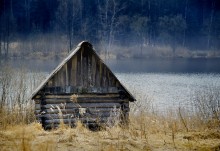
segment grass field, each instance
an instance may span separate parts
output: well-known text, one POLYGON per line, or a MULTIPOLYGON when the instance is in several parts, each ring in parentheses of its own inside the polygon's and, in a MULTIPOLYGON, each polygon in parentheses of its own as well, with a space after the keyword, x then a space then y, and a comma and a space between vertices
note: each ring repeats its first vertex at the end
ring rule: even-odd
POLYGON ((192 121, 184 118, 185 126, 184 125, 180 118, 175 119, 170 117, 160 117, 153 115, 148 115, 142 112, 141 114, 130 116, 130 122, 129 127, 125 128, 117 126, 110 128, 106 128, 99 131, 91 131, 87 129, 79 122, 77 128, 72 128, 61 126, 60 128, 48 131, 43 130, 40 124, 35 122, 28 124, 21 124, 12 126, 8 125, 5 129, 0 129, 0 145, 1 151, 15 150, 22 151, 47 151, 86 150, 106 150, 110 151, 117 150, 129 150, 133 151, 138 150, 205 150, 215 151, 220 150, 220 129, 217 123, 212 123, 202 124, 199 120, 192 121))
MULTIPOLYGON (((79 121, 76 128, 70 128, 62 125, 57 129, 47 131, 43 130, 40 124, 36 122, 33 107, 33 103, 28 98, 29 94, 44 77, 43 75, 37 74, 28 75, 24 70, 13 70, 7 67, 0 72, 0 151, 70 151, 74 150, 109 151, 121 150, 119 151, 129 150, 133 151, 138 150, 157 150, 161 151, 168 150, 189 150, 216 151, 220 150, 220 96, 219 89, 214 88, 205 90, 196 94, 193 98, 192 103, 195 107, 196 111, 194 114, 189 114, 181 108, 176 111, 167 111, 166 114, 159 114, 147 108, 142 108, 142 106, 137 104, 142 101, 137 101, 136 105, 131 104, 130 120, 129 124, 125 127, 117 125, 113 127, 106 127, 98 131, 91 131, 86 129, 79 121)), ((141 99, 143 101, 147 98, 139 96, 137 99, 141 99)), ((149 106, 151 106, 149 101, 149 106)))

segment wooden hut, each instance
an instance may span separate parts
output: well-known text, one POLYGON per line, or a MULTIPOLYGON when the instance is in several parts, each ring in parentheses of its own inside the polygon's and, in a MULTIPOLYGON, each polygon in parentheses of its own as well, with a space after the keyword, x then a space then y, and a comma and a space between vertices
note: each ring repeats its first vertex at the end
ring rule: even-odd
POLYGON ((135 101, 135 99, 129 92, 120 82, 112 72, 104 63, 97 54, 90 43, 82 41, 76 49, 71 52, 38 87, 33 93, 31 98, 35 101, 35 113, 37 118, 45 129, 56 127, 62 122, 71 126, 75 126, 77 121, 80 120, 84 124, 90 127, 100 125, 98 124, 110 125, 118 121, 127 123, 129 114, 129 102, 135 101))

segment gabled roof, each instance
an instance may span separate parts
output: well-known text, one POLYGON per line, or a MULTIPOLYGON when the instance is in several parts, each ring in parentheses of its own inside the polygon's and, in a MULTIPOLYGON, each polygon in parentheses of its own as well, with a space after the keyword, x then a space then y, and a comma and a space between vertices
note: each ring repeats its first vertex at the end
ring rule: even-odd
POLYGON ((107 69, 111 72, 114 77, 119 83, 123 88, 130 96, 130 101, 136 101, 136 99, 134 97, 125 87, 112 72, 109 68, 103 61, 96 53, 92 46, 89 42, 83 41, 82 42, 78 44, 76 48, 71 52, 69 54, 58 66, 54 69, 40 85, 35 90, 32 94, 31 97, 31 99, 35 99, 34 98, 41 89, 44 88, 44 87, 51 78, 66 64, 77 52, 81 49, 83 45, 85 45, 89 46, 98 58, 100 62, 102 62, 104 66, 106 66, 107 69))

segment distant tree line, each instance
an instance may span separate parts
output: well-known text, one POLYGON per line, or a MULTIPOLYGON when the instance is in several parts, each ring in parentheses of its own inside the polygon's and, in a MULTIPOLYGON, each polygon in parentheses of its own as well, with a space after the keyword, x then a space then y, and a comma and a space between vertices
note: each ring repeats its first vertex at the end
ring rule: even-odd
POLYGON ((57 37, 66 39, 68 46, 68 50, 71 50, 75 44, 83 40, 88 40, 93 43, 105 45, 105 51, 109 51, 113 45, 128 46, 139 44, 142 52, 143 45, 169 45, 174 52, 177 46, 185 47, 191 50, 195 49, 204 50, 219 50, 220 46, 220 0, 131 0, 45 0, 0 0, 0 56, 8 56, 10 43, 17 41, 18 39, 27 40, 37 35, 52 34, 57 37))

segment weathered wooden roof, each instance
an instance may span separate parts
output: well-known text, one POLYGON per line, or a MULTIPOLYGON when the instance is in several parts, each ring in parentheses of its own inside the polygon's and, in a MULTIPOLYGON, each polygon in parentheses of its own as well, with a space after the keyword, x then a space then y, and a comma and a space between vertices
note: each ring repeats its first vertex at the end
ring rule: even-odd
MULTIPOLYGON (((38 93, 40 90, 44 88, 44 87, 51 78, 66 64, 77 52, 81 49, 83 45, 85 45, 89 46, 98 57, 99 61, 103 63, 104 67, 105 65, 107 69, 111 72, 112 72, 109 68, 103 61, 96 53, 92 46, 89 42, 83 41, 80 43, 79 43, 77 47, 71 52, 70 53, 58 66, 54 69, 40 85, 35 90, 32 94, 31 97, 31 99, 35 99, 34 98, 38 93)), ((130 96, 129 95, 130 101, 136 101, 136 99, 134 97, 125 87, 117 78, 113 73, 112 74, 114 77, 119 83, 126 91, 130 96)))

